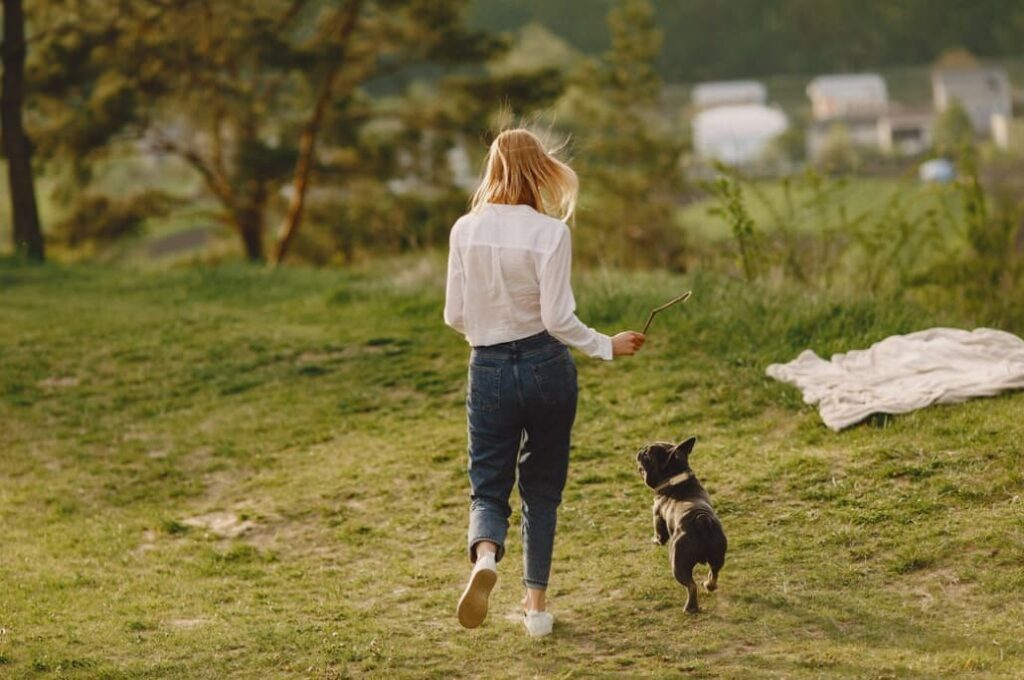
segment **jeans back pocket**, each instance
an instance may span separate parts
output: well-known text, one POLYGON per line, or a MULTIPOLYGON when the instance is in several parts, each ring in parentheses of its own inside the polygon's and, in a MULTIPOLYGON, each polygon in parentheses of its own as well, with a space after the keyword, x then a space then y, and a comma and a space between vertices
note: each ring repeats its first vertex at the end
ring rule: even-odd
POLYGON ((553 356, 533 364, 531 368, 541 400, 550 405, 562 404, 575 399, 577 386, 576 381, 576 369, 571 355, 567 349, 563 349, 553 356))
POLYGON ((469 368, 467 404, 471 409, 479 411, 497 411, 500 407, 501 381, 502 371, 501 366, 490 366, 478 364, 470 364, 469 368))

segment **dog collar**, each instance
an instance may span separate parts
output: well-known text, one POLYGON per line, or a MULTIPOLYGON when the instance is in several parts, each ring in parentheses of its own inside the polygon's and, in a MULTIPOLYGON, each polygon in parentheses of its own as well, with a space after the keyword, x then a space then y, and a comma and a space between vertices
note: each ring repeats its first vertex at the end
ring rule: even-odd
POLYGON ((692 478, 692 474, 689 470, 688 471, 675 475, 664 482, 655 487, 655 491, 660 493, 662 491, 671 487, 682 483, 692 478))

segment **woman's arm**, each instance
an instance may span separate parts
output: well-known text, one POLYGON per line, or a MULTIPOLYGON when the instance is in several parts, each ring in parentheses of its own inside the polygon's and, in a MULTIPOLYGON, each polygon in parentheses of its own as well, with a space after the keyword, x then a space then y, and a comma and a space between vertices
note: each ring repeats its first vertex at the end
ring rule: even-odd
POLYGON ((445 323, 461 333, 465 334, 463 304, 463 274, 458 252, 453 243, 454 239, 450 239, 447 273, 446 298, 443 315, 445 323))
POLYGON ((563 232, 556 247, 543 261, 539 272, 541 317, 545 327, 551 335, 564 343, 575 347, 592 357, 608 360, 613 359, 613 346, 611 338, 582 323, 575 314, 575 302, 570 283, 571 267, 571 240, 568 228, 564 227, 563 232))

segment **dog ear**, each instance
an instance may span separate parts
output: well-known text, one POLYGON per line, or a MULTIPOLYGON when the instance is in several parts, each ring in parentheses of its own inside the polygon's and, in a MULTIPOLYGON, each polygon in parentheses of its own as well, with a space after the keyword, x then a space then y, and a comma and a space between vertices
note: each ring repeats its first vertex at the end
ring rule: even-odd
POLYGON ((671 452, 672 457, 677 457, 683 460, 687 460, 688 456, 693 449, 696 443, 696 437, 690 437, 674 447, 671 452))

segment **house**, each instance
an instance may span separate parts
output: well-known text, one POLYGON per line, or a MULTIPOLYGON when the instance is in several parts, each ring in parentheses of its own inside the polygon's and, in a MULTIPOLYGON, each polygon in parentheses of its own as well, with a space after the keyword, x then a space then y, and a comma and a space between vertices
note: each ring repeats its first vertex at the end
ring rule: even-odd
POLYGON ((975 132, 980 135, 989 136, 993 134, 994 119, 996 127, 1005 126, 1007 121, 1012 117, 1012 90, 1006 73, 1002 68, 970 66, 949 68, 937 68, 932 74, 933 101, 936 111, 941 112, 946 110, 953 100, 958 100, 970 119, 975 132))
POLYGON ((878 144, 883 152, 903 156, 917 156, 925 153, 931 148, 933 141, 932 127, 934 122, 934 113, 928 108, 916 108, 912 109, 892 107, 889 112, 879 118, 877 126, 878 144))
POLYGON ((807 86, 807 93, 812 105, 812 116, 814 121, 821 122, 856 119, 877 119, 888 111, 888 94, 885 81, 880 75, 874 74, 823 75, 814 79, 807 86))
POLYGON ((767 89, 761 82, 750 80, 735 80, 733 81, 720 81, 701 83, 695 86, 691 94, 691 98, 694 108, 699 111, 719 106, 755 104, 764 105, 767 100, 767 89))
POLYGON ((733 165, 750 165, 761 161, 771 142, 788 129, 788 119, 782 111, 760 104, 743 104, 739 105, 718 106, 701 111, 692 119, 694 148, 698 156, 705 160, 716 160, 733 165))
POLYGON ((889 113, 889 101, 886 83, 880 75, 867 73, 818 76, 809 83, 806 91, 811 103, 812 120, 807 133, 807 150, 809 158, 818 159, 825 149, 835 127, 842 127, 850 144, 857 147, 880 148, 879 120, 889 113))

